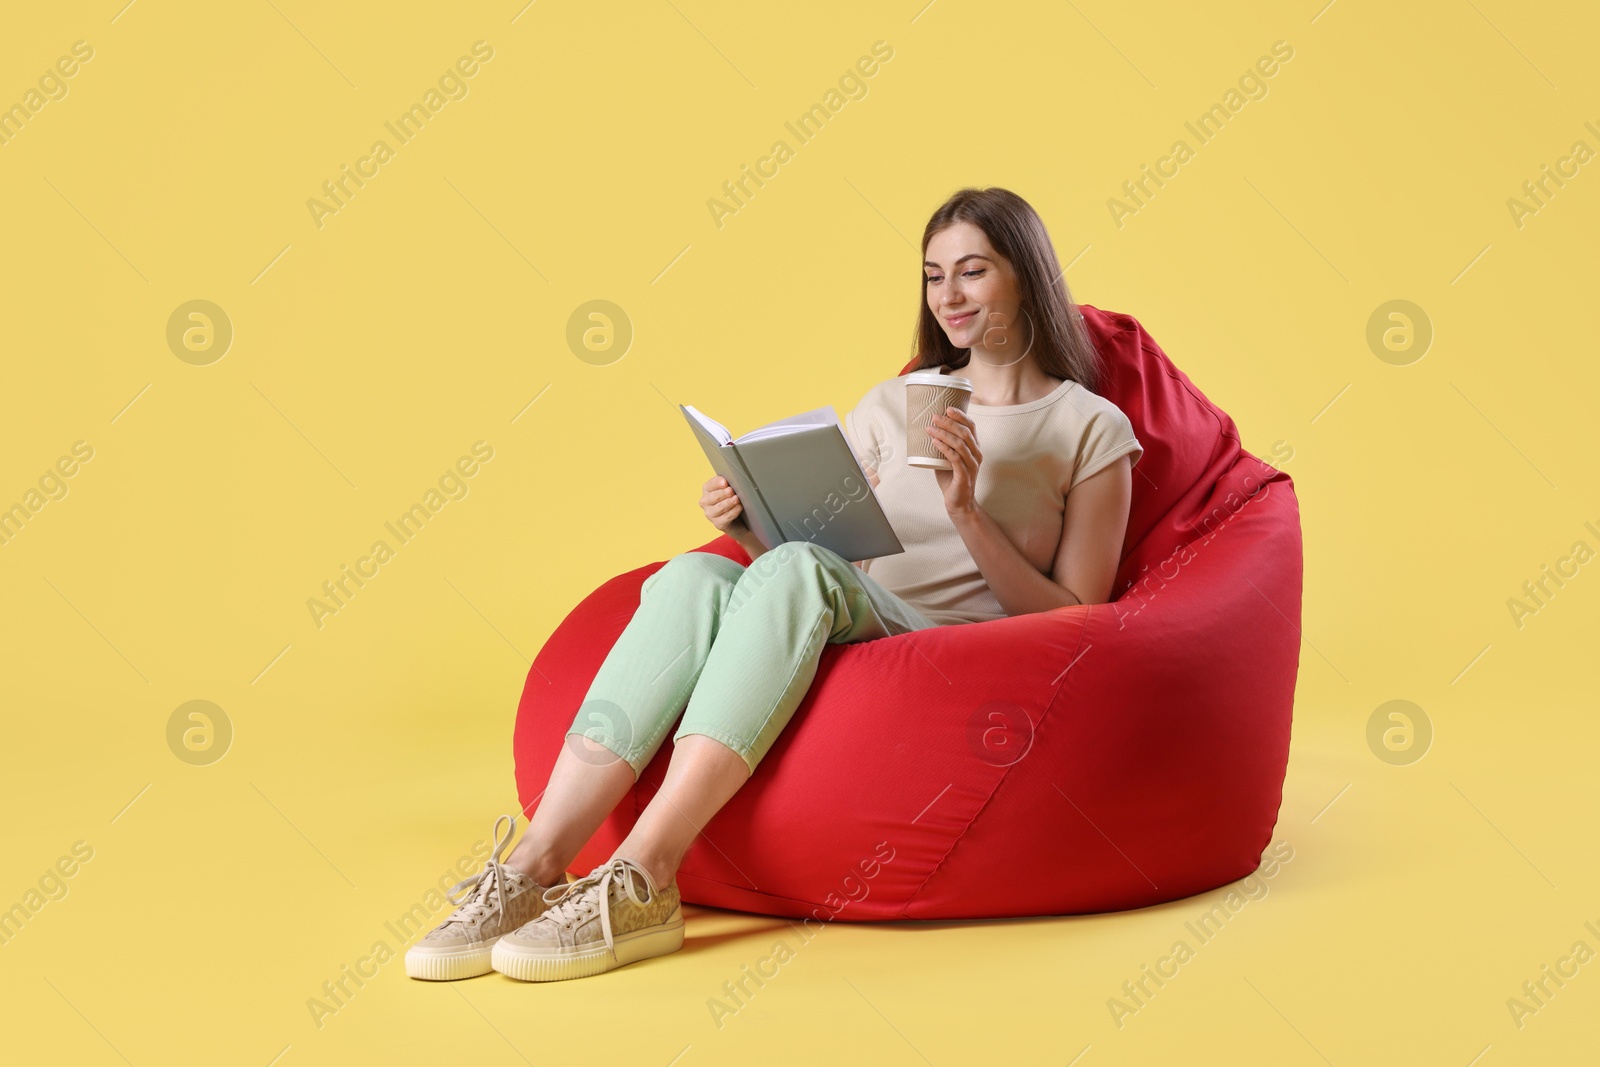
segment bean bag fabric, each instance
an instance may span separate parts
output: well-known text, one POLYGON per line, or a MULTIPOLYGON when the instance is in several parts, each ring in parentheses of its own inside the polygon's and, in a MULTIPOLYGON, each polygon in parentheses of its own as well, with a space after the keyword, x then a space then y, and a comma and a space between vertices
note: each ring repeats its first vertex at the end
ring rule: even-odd
MULTIPOLYGON (((808 696, 757 770, 691 847, 677 877, 685 901, 782 916, 856 920, 939 919, 1066 914, 1135 908, 1211 890, 1255 871, 1276 822, 1286 768, 1300 640, 1303 545, 1291 478, 1243 450, 1235 424, 1191 383, 1133 317, 1080 306, 1107 372, 1099 390, 1128 414, 1145 452, 1134 473, 1131 512, 1113 602, 920 631, 851 645, 827 645, 808 696)), ((639 604, 639 587, 664 560, 615 576, 578 604, 551 635, 530 669, 514 729, 516 779, 524 811, 532 811, 597 668, 639 604)), ((581 875, 607 859, 661 784, 673 747, 670 734, 637 783, 578 856, 571 870, 581 875)), ((730 537, 720 536, 696 549, 751 562, 730 537)))

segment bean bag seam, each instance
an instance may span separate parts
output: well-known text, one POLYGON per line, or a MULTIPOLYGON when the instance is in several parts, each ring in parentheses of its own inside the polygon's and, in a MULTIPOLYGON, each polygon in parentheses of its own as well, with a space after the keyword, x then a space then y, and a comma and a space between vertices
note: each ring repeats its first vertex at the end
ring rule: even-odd
MULTIPOLYGON (((697 874, 681 876, 683 882, 700 882, 724 887, 755 896, 775 901, 782 901, 813 909, 820 907, 827 908, 827 904, 772 893, 721 879, 697 874)), ((700 904, 692 899, 684 902, 703 907, 717 908, 723 910, 741 910, 723 905, 700 904)))
MULTIPOLYGON (((903 919, 929 882, 942 868, 956 847, 965 837, 1003 786, 1013 770, 1023 760, 1018 760, 1005 768, 978 809, 953 837, 948 848, 895 914, 895 919, 903 919)), ((1061 681, 1047 703, 1035 731, 1035 739, 1066 686, 1071 666, 1063 673, 1061 681)), ((1081 620, 1078 644, 1069 660, 1069 664, 1076 661, 1087 634, 1090 613, 1086 611, 1080 615, 1081 620)))
POLYGON ((1231 433, 1216 408, 1201 396, 1189 381, 1185 379, 1170 360, 1152 341, 1146 345, 1146 339, 1141 339, 1140 346, 1155 356, 1160 357, 1165 373, 1188 392, 1196 401, 1216 421, 1219 437, 1223 440, 1231 440, 1242 450, 1242 436, 1238 433, 1236 423, 1231 433))
POLYGON ((1133 332, 1141 350, 1158 358, 1165 374, 1179 384, 1217 423, 1219 435, 1224 438, 1231 438, 1242 446, 1242 438, 1236 430, 1231 434, 1227 432, 1226 424, 1214 404, 1201 394, 1181 373, 1140 323, 1125 313, 1105 311, 1092 305, 1080 303, 1080 307, 1089 307, 1107 318, 1116 320, 1116 329, 1120 332, 1133 332))

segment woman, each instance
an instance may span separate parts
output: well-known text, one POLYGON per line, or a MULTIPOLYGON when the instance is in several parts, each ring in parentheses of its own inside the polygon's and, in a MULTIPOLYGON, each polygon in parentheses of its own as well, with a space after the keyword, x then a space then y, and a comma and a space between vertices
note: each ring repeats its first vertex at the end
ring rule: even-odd
POLYGON ((926 429, 951 470, 910 467, 899 453, 906 438, 904 375, 875 385, 845 419, 847 435, 907 551, 852 566, 834 552, 801 540, 766 551, 741 519, 741 501, 721 477, 706 482, 700 503, 712 524, 737 540, 753 559, 748 569, 720 555, 690 551, 677 555, 643 582, 639 608, 598 671, 524 835, 502 864, 514 820, 504 815, 496 825, 496 847, 483 870, 451 890, 457 910, 407 952, 407 970, 414 978, 449 979, 499 971, 526 981, 586 976, 680 948, 684 930, 674 873, 698 832, 748 778, 807 693, 823 646, 1109 600, 1132 497, 1131 470, 1143 452, 1124 413, 1097 394, 1098 360, 1040 218, 1023 199, 1002 188, 960 190, 937 211, 925 226, 923 295, 916 341, 917 368, 959 372, 974 384, 968 412, 951 406, 926 429), (564 870, 647 765, 682 709, 665 781, 609 861, 569 885, 564 870))

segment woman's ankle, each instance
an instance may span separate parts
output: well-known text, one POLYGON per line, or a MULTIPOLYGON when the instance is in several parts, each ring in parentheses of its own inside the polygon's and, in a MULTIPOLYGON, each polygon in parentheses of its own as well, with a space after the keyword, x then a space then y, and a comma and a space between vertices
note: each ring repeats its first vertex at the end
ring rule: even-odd
POLYGON ((506 865, 523 873, 541 885, 547 887, 563 883, 566 879, 565 864, 545 851, 532 847, 524 849, 520 843, 505 860, 506 865))
POLYGON ((626 858, 643 867, 650 875, 656 887, 661 890, 674 882, 677 870, 681 863, 681 858, 665 857, 620 849, 611 858, 626 858))

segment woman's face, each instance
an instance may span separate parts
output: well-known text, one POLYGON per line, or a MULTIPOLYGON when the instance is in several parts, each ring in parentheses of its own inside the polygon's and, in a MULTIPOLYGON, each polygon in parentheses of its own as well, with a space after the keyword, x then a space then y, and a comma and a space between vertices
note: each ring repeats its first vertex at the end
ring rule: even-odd
POLYGON ((928 305, 954 346, 961 349, 974 348, 993 357, 992 362, 1021 350, 1030 333, 1029 324, 1020 321, 1020 295, 1015 271, 1009 263, 994 250, 982 229, 969 222, 956 222, 929 239, 925 265, 925 288, 928 305))

